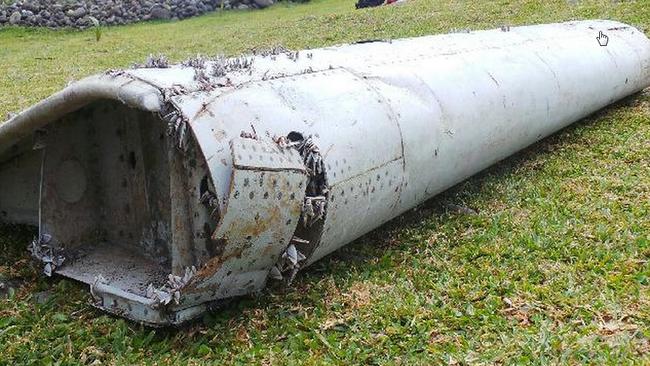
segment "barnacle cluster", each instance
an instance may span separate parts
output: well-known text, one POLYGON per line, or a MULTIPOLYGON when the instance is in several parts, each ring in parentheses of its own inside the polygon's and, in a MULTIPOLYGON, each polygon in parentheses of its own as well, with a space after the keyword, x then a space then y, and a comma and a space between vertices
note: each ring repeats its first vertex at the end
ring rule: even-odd
POLYGON ((284 54, 292 61, 297 61, 300 55, 298 51, 292 51, 281 45, 277 45, 271 48, 259 49, 251 49, 254 56, 270 57, 271 59, 275 59, 276 56, 284 54))
POLYGON ((151 283, 147 288, 146 297, 153 300, 155 306, 164 305, 168 305, 173 300, 175 304, 179 304, 181 295, 181 290, 190 283, 197 271, 195 266, 185 268, 184 276, 177 276, 169 273, 167 281, 162 287, 157 288, 151 283))
POLYGON ((149 55, 144 64, 135 64, 133 68, 169 68, 170 66, 168 58, 164 55, 149 55))
MULTIPOLYGON (((301 212, 300 225, 304 230, 298 228, 298 232, 306 233, 312 225, 324 219, 325 215, 329 190, 325 174, 325 166, 322 155, 312 136, 304 137, 303 133, 292 132, 286 136, 273 137, 274 142, 283 149, 292 148, 297 150, 302 158, 309 176, 306 193, 301 212)), ((295 233, 289 245, 269 274, 270 278, 278 280, 285 279, 288 286, 291 282, 308 257, 299 250, 310 247, 310 241, 300 238, 295 233)))
POLYGON ((45 264, 43 271, 46 276, 50 277, 56 268, 61 266, 66 258, 61 253, 63 249, 51 245, 52 237, 48 234, 43 234, 33 240, 28 247, 28 249, 32 256, 45 264))

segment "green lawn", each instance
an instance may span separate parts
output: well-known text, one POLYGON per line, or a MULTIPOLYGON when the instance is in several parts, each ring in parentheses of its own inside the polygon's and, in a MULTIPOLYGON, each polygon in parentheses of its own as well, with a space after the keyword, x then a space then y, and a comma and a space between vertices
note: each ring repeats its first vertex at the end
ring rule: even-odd
MULTIPOLYGON (((236 302, 182 329, 152 330, 93 310, 86 287, 63 279, 44 279, 30 262, 25 247, 35 232, 21 227, 0 226, 0 277, 21 285, 9 298, 0 300, 0 364, 80 363, 225 364, 233 363, 272 364, 567 364, 650 364, 650 92, 630 98, 559 133, 471 179, 325 259, 297 277, 292 289, 272 290, 236 302), (478 211, 478 215, 457 214, 449 205, 463 205, 478 211)), ((610 18, 630 23, 650 34, 650 5, 647 0, 629 1, 552 1, 496 0, 492 1, 412 0, 406 5, 356 11, 352 0, 316 0, 306 5, 278 5, 267 10, 209 15, 180 22, 142 24, 104 29, 100 43, 94 41, 94 32, 0 29, 0 116, 27 107, 75 79, 110 68, 124 67, 143 60, 149 53, 164 53, 177 61, 199 53, 232 55, 251 48, 280 44, 297 49, 371 38, 393 38, 447 32, 455 28, 475 29, 586 18, 610 18)))

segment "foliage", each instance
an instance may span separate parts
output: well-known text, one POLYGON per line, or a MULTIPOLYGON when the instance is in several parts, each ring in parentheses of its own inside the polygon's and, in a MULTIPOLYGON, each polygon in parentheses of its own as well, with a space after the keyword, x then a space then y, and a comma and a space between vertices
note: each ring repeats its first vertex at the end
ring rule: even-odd
POLYGON ((93 27, 95 34, 96 41, 99 42, 101 38, 102 34, 102 31, 101 26, 99 20, 94 17, 90 16, 88 18, 91 22, 93 25, 93 27))

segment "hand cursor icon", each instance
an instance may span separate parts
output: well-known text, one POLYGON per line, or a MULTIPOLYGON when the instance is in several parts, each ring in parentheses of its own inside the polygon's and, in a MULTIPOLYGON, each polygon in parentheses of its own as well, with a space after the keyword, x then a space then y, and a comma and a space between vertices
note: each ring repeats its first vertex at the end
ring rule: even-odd
POLYGON ((596 38, 600 46, 604 47, 608 45, 608 43, 609 39, 607 35, 603 34, 603 33, 601 30, 596 38))

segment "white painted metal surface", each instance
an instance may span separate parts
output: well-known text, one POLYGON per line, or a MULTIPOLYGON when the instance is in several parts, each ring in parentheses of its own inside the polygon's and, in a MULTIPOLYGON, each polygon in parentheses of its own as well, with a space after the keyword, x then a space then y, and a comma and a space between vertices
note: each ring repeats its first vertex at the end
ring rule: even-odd
MULTIPOLYGON (((41 160, 26 156, 34 132, 44 130, 56 135, 61 120, 80 127, 116 113, 126 116, 122 107, 101 104, 110 99, 145 113, 120 118, 120 127, 139 122, 140 133, 128 135, 119 149, 86 146, 71 131, 71 147, 57 147, 57 140, 46 141, 44 172, 63 166, 92 187, 69 182, 69 177, 45 176, 40 184, 45 187, 40 206, 52 228, 42 226, 38 245, 71 253, 81 247, 105 215, 116 214, 123 206, 140 208, 127 223, 111 218, 101 245, 129 246, 142 258, 142 280, 102 274, 102 267, 115 263, 78 266, 64 263, 58 272, 92 284, 99 307, 150 324, 179 323, 204 311, 206 302, 261 290, 269 276, 292 278, 295 272, 458 182, 583 117, 650 85, 650 40, 636 28, 612 21, 586 21, 365 43, 296 52, 280 50, 229 60, 191 60, 183 65, 112 72, 80 81, 0 126, 0 181, 18 173, 22 181, 42 170, 33 168, 41 160), (170 137, 159 137, 168 160, 148 161, 152 146, 151 118, 146 113, 157 113, 159 123, 168 124, 170 137), (75 158, 84 148, 105 157, 98 162, 123 179, 121 184, 91 169, 93 163, 75 158), (57 215, 82 218, 83 233, 64 226, 57 215), (90 199, 98 190, 117 199, 105 206, 90 199), (85 219, 93 204, 100 205, 96 220, 85 219), (601 46, 596 38, 601 31, 609 37, 608 46, 601 46), (167 192, 151 192, 151 186, 168 185, 167 192), (151 170, 159 172, 154 181, 144 179, 151 170), (147 282, 161 289, 144 293, 147 282), (103 177, 93 189, 92 173, 103 177), (166 283, 159 273, 173 273, 166 283), (90 281, 101 274, 101 281, 90 281)), ((25 221, 38 204, 22 202, 34 196, 33 189, 9 201, 0 193, 0 209, 9 209, 8 219, 25 221)), ((102 142, 108 138, 110 127, 88 132, 102 142)), ((89 255, 104 259, 99 250, 89 255)), ((139 262, 130 255, 128 263, 139 262)))

